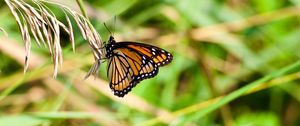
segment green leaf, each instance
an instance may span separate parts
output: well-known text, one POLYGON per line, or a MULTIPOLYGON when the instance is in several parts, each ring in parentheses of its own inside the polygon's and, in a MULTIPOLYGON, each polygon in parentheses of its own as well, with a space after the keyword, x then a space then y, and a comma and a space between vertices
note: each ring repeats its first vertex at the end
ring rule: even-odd
POLYGON ((2 116, 0 119, 0 126, 34 126, 41 125, 41 124, 49 122, 48 120, 44 119, 31 116, 25 115, 16 115, 12 116, 2 116))
POLYGON ((109 14, 114 15, 118 15, 125 11, 129 8, 133 6, 137 1, 138 0, 115 0, 111 2, 104 6, 103 5, 104 10, 106 10, 109 14))
POLYGON ((242 115, 237 118, 236 121, 236 126, 280 126, 280 122, 279 119, 275 114, 271 113, 249 113, 242 115))

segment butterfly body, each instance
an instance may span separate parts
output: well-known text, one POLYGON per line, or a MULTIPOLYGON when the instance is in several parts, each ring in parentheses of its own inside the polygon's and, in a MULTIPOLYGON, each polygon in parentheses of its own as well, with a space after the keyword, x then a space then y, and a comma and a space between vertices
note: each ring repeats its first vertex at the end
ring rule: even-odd
POLYGON ((159 70, 159 67, 167 64, 171 62, 173 58, 171 54, 164 50, 160 48, 151 45, 133 42, 116 42, 113 36, 111 36, 106 46, 106 57, 108 60, 108 70, 107 75, 109 79, 110 83, 110 87, 113 91, 116 96, 122 97, 132 90, 132 88, 142 80, 156 76, 159 70))

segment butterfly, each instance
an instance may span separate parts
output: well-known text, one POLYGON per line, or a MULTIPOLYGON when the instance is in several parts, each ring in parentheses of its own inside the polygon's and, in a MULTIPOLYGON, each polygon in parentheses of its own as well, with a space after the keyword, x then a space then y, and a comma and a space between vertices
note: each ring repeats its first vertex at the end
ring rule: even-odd
POLYGON ((116 42, 113 36, 110 36, 108 42, 105 46, 106 57, 108 62, 107 75, 110 83, 108 84, 113 91, 116 96, 122 97, 128 93, 134 87, 141 81, 156 76, 159 70, 159 67, 169 64, 172 61, 173 57, 170 53, 158 47, 146 44, 139 43, 135 42, 116 42))

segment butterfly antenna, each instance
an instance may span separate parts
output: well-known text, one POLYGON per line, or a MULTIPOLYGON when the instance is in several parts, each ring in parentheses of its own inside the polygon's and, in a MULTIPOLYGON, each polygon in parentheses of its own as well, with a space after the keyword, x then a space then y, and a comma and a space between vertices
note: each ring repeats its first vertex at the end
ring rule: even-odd
POLYGON ((104 25, 105 27, 112 36, 113 34, 112 33, 107 26, 105 22, 104 25))
POLYGON ((116 28, 116 17, 118 16, 114 16, 114 21, 113 34, 114 35, 116 28))

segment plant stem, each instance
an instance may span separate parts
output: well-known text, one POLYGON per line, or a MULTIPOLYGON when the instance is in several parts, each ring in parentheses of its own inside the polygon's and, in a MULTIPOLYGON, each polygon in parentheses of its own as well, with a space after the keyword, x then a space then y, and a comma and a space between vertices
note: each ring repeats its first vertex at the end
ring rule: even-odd
POLYGON ((300 63, 300 61, 297 61, 297 62, 281 69, 262 78, 247 85, 231 93, 215 103, 204 109, 198 112, 197 113, 191 120, 196 120, 202 117, 215 110, 241 96, 257 86, 258 86, 278 77, 282 76, 292 71, 299 71, 300 63))
POLYGON ((84 17, 89 21, 88 14, 87 16, 86 9, 85 8, 82 0, 76 0, 77 3, 84 17))
POLYGON ((253 82, 248 84, 245 86, 225 96, 221 96, 202 102, 190 106, 174 112, 172 112, 173 117, 157 117, 147 121, 140 124, 143 125, 154 125, 160 122, 169 123, 177 119, 181 116, 196 112, 193 117, 190 118, 185 120, 187 122, 197 120, 215 110, 244 95, 253 92, 267 88, 268 87, 263 85, 277 85, 276 83, 285 83, 296 79, 300 76, 296 73, 300 71, 300 61, 297 61, 297 62, 287 66, 281 69, 253 82), (286 75, 286 74, 290 74, 291 75, 286 75), (275 83, 275 84, 271 84, 271 83, 275 83), (168 120, 165 119, 170 119, 168 120))

